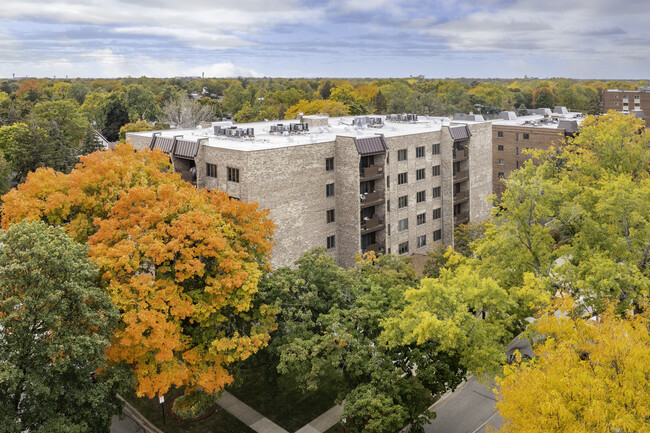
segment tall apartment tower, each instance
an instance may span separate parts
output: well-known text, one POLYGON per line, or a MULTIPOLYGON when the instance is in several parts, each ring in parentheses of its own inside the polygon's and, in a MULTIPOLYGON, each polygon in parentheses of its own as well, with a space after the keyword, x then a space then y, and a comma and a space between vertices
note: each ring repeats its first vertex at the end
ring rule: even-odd
POLYGON ((614 89, 606 90, 603 95, 603 105, 605 111, 613 110, 622 112, 632 114, 646 121, 646 127, 650 126, 650 119, 645 113, 650 113, 650 87, 640 87, 633 91, 620 90, 614 89))
POLYGON ((129 133, 126 138, 137 148, 158 148, 170 155, 176 171, 199 188, 221 189, 235 199, 259 203, 260 208, 270 209, 270 217, 277 226, 272 261, 274 267, 290 265, 306 250, 324 246, 342 267, 353 266, 356 254, 369 251, 398 254, 426 253, 436 243, 453 245, 453 227, 458 224, 486 219, 491 211, 486 198, 492 191, 492 125, 488 122, 452 122, 444 118, 423 118, 413 114, 333 118, 322 116, 306 116, 297 120, 233 125, 229 122, 216 122, 208 127, 198 129, 129 133))

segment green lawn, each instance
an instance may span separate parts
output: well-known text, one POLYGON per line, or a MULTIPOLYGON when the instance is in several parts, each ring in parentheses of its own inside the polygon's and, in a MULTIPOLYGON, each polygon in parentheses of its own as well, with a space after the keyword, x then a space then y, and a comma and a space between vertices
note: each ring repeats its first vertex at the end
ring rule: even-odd
MULTIPOLYGON (((167 412, 166 417, 166 424, 163 425, 161 409, 158 399, 139 398, 133 393, 122 396, 146 418, 162 431, 166 433, 250 433, 254 431, 220 407, 210 416, 202 421, 192 422, 181 422, 173 420, 167 412)), ((175 396, 179 395, 183 392, 179 390, 172 390, 166 394, 166 400, 171 401, 175 396)))
POLYGON ((254 367, 240 370, 240 378, 235 385, 230 387, 228 391, 257 411, 291 433, 296 431, 335 405, 335 399, 339 388, 333 383, 311 392, 302 393, 299 386, 290 375, 282 375, 278 377, 277 373, 267 371, 262 367, 254 367))

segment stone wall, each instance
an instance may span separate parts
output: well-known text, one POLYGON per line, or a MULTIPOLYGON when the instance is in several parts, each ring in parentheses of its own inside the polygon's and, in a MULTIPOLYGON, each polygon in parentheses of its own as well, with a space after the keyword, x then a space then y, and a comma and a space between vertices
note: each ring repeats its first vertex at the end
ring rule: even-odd
POLYGON ((470 222, 482 221, 488 219, 491 213, 492 205, 488 201, 488 196, 493 192, 492 177, 492 124, 487 122, 470 125, 470 130, 472 134, 469 145, 469 188, 470 222))

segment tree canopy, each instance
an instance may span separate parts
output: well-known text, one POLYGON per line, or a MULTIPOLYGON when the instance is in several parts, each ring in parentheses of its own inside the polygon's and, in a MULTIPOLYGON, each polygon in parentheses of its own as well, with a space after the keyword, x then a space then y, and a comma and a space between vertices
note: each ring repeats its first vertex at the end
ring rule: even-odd
POLYGON ((78 241, 90 244, 90 256, 99 264, 102 283, 121 313, 121 320, 107 353, 110 360, 132 365, 139 395, 162 395, 172 386, 200 387, 209 393, 217 392, 233 380, 228 366, 238 360, 246 358, 267 344, 273 324, 273 310, 263 304, 252 310, 258 281, 267 265, 273 226, 265 211, 258 211, 255 205, 232 200, 223 192, 198 190, 180 179, 179 175, 172 172, 168 156, 158 151, 135 151, 131 145, 118 145, 115 151, 98 152, 81 158, 81 163, 67 175, 48 169, 41 169, 29 175, 25 183, 5 195, 1 221, 5 228, 26 218, 61 226, 78 241))
POLYGON ((307 388, 315 388, 325 382, 335 381, 340 389, 339 399, 346 399, 344 415, 346 426, 354 431, 377 432, 389 432, 398 430, 410 422, 416 431, 433 415, 427 410, 433 401, 433 395, 455 388, 464 377, 464 369, 459 365, 456 353, 431 345, 403 345, 389 346, 380 340, 384 319, 395 315, 404 306, 404 292, 417 285, 418 279, 410 265, 401 257, 389 255, 369 256, 358 260, 355 266, 347 271, 336 266, 331 256, 323 250, 314 250, 303 255, 296 263, 296 269, 283 268, 266 277, 260 287, 268 303, 273 302, 278 310, 278 328, 269 347, 280 372, 294 376, 307 388))
POLYGON ((539 342, 535 346, 536 358, 528 362, 519 362, 505 367, 505 376, 498 380, 499 394, 498 409, 505 422, 499 432, 543 431, 548 432, 650 432, 650 367, 646 361, 650 356, 650 323, 647 310, 643 314, 619 316, 611 306, 593 320, 579 316, 571 299, 551 308, 532 328, 539 342), (554 314, 559 309, 562 315, 554 314))
POLYGON ((119 315, 105 291, 97 285, 97 270, 87 257, 87 248, 75 242, 60 229, 51 228, 41 222, 22 222, 13 225, 5 232, 0 232, 0 390, 0 431, 10 433, 29 431, 42 433, 61 432, 108 432, 112 416, 121 412, 121 404, 115 394, 123 377, 112 374, 107 376, 104 351, 108 346, 119 315))

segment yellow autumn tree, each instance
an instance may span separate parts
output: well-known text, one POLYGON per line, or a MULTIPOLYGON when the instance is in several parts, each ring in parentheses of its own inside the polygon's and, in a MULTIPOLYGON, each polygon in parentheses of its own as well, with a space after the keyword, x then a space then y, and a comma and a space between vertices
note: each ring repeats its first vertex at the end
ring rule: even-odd
POLYGON ((505 367, 505 377, 499 380, 500 392, 497 407, 505 422, 499 432, 574 432, 578 433, 633 432, 650 432, 650 336, 649 332, 650 320, 648 312, 623 318, 615 314, 613 308, 607 309, 605 313, 593 319, 576 317, 572 304, 564 302, 560 310, 567 312, 561 315, 545 314, 534 327, 541 337, 536 348, 537 357, 530 362, 523 362, 505 367))
POLYGON ((135 151, 131 145, 121 144, 114 151, 98 152, 81 158, 81 163, 67 175, 48 169, 40 169, 29 175, 25 183, 3 197, 2 228, 24 219, 39 220, 62 227, 79 242, 89 242, 91 256, 99 265, 103 284, 121 313, 121 321, 107 354, 111 361, 131 364, 137 382, 136 393, 151 397, 164 394, 172 386, 187 386, 189 391, 200 388, 209 393, 217 392, 234 379, 228 367, 234 362, 245 359, 265 346, 274 327, 273 310, 265 305, 252 309, 258 281, 268 264, 273 226, 265 211, 258 211, 256 205, 232 200, 224 192, 199 190, 184 182, 171 169, 168 156, 159 151, 135 151))

